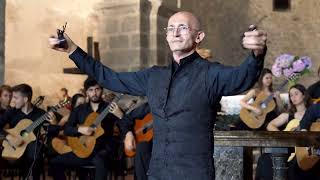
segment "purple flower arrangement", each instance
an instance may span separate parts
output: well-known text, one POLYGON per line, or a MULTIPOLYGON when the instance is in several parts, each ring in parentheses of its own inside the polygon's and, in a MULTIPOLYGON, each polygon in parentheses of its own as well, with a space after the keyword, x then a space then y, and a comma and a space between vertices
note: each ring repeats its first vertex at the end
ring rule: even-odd
POLYGON ((272 72, 274 76, 279 77, 282 75, 283 75, 290 80, 291 80, 292 77, 296 75, 301 76, 305 74, 305 73, 309 73, 311 68, 311 58, 306 56, 299 57, 288 54, 282 54, 276 58, 275 62, 272 67, 272 72))

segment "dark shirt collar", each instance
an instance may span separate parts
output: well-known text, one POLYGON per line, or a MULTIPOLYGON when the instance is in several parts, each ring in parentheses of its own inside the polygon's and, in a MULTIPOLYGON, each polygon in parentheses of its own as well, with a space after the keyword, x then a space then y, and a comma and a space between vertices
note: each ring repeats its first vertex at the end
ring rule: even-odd
MULTIPOLYGON (((101 100, 99 103, 98 108, 96 112, 100 112, 109 104, 101 100)), ((91 112, 94 112, 91 106, 90 102, 89 102, 85 104, 86 109, 91 112)))
POLYGON ((180 60, 180 64, 177 63, 173 58, 172 56, 172 62, 171 60, 172 64, 171 67, 173 70, 173 72, 178 69, 179 66, 183 66, 184 65, 192 62, 196 59, 200 57, 200 56, 196 51, 190 55, 185 57, 180 60))

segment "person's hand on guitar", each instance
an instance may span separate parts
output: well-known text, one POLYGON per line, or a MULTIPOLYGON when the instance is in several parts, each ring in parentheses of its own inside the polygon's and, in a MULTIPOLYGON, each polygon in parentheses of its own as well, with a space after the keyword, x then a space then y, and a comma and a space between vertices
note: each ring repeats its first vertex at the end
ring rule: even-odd
POLYGON ((121 109, 120 108, 117 103, 113 102, 110 104, 110 107, 109 112, 113 114, 120 119, 122 119, 124 114, 123 113, 121 109))
POLYGON ((136 149, 136 143, 135 138, 132 132, 130 130, 126 135, 125 137, 124 144, 125 149, 131 151, 136 149))
POLYGON ((280 91, 275 91, 273 95, 273 97, 277 99, 278 97, 280 100, 280 91))
POLYGON ((9 133, 6 137, 6 138, 9 142, 11 145, 16 146, 14 147, 21 146, 23 143, 23 139, 20 137, 14 136, 10 134, 9 133))
POLYGON ((56 117, 53 112, 49 111, 51 112, 48 112, 47 119, 48 122, 52 125, 57 125, 57 122, 56 117))
POLYGON ((78 128, 78 132, 84 135, 88 135, 88 136, 92 135, 95 130, 94 128, 86 126, 81 126, 78 128))
POLYGON ((259 108, 255 107, 253 110, 254 113, 258 116, 262 114, 262 110, 259 108))

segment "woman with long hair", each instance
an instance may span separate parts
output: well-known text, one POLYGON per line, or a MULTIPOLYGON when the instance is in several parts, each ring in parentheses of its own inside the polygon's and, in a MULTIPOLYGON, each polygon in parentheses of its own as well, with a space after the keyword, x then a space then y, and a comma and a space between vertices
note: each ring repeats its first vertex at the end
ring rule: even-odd
MULTIPOLYGON (((267 114, 265 122, 258 130, 265 130, 268 123, 278 115, 281 111, 283 107, 283 105, 282 101, 280 97, 280 92, 278 91, 274 92, 273 87, 273 76, 271 70, 267 68, 264 68, 261 73, 260 77, 257 84, 257 87, 250 90, 249 91, 240 102, 241 107, 249 110, 253 112, 258 115, 262 113, 261 109, 249 104, 249 102, 252 98, 254 100, 262 93, 268 96, 272 94, 273 94, 273 100, 274 100, 276 104, 276 108, 272 111, 267 114)), ((240 129, 251 129, 244 124, 244 123, 242 123, 237 127, 240 129)))
MULTIPOLYGON (((282 113, 268 124, 267 129, 269 131, 279 131, 284 130, 286 126, 292 119, 301 120, 304 115, 307 108, 312 104, 311 99, 308 93, 306 88, 301 84, 297 84, 290 87, 288 95, 289 95, 289 109, 285 112, 282 113)), ((272 180, 273 171, 272 166, 272 161, 270 151, 273 148, 268 148, 268 152, 265 153, 260 156, 257 165, 256 176, 255 180, 272 180)), ((295 164, 296 164, 295 160, 290 161, 289 176, 290 180, 296 176, 296 170, 292 170, 297 168, 295 164)))

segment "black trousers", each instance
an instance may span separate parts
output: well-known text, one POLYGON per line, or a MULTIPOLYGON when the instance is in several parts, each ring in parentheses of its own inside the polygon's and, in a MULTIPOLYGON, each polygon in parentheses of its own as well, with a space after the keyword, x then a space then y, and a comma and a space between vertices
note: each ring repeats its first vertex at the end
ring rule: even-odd
MULTIPOLYGON (((72 152, 61 155, 56 156, 51 158, 49 162, 50 171, 52 175, 54 180, 65 180, 66 178, 64 172, 66 168, 79 168, 83 166, 86 166, 91 165, 95 166, 95 180, 104 180, 106 179, 109 172, 109 167, 108 166, 110 162, 109 158, 108 157, 108 151, 106 150, 98 150, 93 153, 89 158, 80 158, 78 157, 73 153, 72 152)), ((86 174, 87 173, 82 170, 78 170, 79 179, 86 179, 86 174)))
POLYGON ((135 172, 136 180, 148 180, 147 172, 149 168, 150 158, 151 160, 152 145, 152 141, 148 142, 142 142, 138 144, 137 143, 136 151, 136 155, 134 160, 135 168, 135 172))

